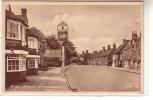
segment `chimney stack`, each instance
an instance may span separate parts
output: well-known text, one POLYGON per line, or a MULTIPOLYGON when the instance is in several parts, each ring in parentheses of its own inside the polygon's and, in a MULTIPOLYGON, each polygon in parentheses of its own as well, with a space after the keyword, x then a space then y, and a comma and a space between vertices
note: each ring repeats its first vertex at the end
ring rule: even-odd
POLYGON ((105 47, 103 47, 103 51, 105 51, 105 47))
POLYGON ((82 55, 83 54, 86 52, 82 51, 82 55))
POLYGON ((108 50, 110 50, 110 45, 108 45, 108 50))
POLYGON ((10 3, 9 6, 9 11, 12 12, 10 3))
POLYGON ((97 51, 94 52, 97 53, 97 51))
POLYGON ((88 53, 88 50, 86 50, 86 53, 88 53))
POLYGON ((137 34, 135 33, 132 34, 132 39, 133 39, 137 38, 137 34))
POLYGON ((21 12, 22 16, 27 17, 27 9, 23 9, 22 7, 21 12))
POLYGON ((126 39, 123 39, 123 45, 126 41, 126 39))
POLYGON ((114 42, 113 44, 113 48, 115 51, 116 47, 116 44, 114 42))

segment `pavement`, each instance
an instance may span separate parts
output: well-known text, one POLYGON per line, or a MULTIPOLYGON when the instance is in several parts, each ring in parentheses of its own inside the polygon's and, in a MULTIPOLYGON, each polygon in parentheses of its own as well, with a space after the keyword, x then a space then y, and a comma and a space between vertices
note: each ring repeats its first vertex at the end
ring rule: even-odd
POLYGON ((67 69, 66 74, 67 77, 71 87, 73 89, 77 92, 136 92, 140 93, 141 89, 141 74, 139 73, 133 73, 126 71, 119 70, 111 68, 98 66, 86 65, 73 65, 67 69))
POLYGON ((39 73, 40 74, 36 75, 27 76, 27 81, 18 83, 19 84, 11 85, 10 87, 6 88, 6 91, 48 91, 61 92, 65 91, 63 92, 70 92, 71 90, 68 86, 67 80, 64 74, 62 73, 61 72, 61 67, 50 67, 48 71, 39 71, 39 73))
MULTIPOLYGON (((122 71, 131 72, 132 73, 141 74, 141 70, 133 70, 124 68, 112 67, 108 67, 110 68, 122 71)), ((107 67, 106 65, 105 67, 107 67)))

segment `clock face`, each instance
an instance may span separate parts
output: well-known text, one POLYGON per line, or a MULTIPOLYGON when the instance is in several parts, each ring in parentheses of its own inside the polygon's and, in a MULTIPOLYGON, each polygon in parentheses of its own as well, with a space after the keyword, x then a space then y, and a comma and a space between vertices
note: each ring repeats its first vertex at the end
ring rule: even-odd
POLYGON ((63 39, 67 37, 67 35, 66 34, 62 34, 61 37, 62 39, 63 37, 63 39))
POLYGON ((60 25, 62 26, 58 26, 58 29, 67 29, 69 28, 65 25, 60 25))

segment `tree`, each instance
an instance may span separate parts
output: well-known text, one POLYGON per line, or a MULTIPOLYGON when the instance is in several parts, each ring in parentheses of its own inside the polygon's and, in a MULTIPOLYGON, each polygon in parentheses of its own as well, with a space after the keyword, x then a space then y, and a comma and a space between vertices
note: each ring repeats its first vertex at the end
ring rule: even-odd
MULTIPOLYGON (((63 41, 62 45, 64 46, 65 50, 65 58, 66 64, 69 64, 71 60, 72 57, 76 57, 77 56, 77 52, 75 50, 74 44, 70 41, 63 41)), ((60 49, 61 49, 60 42, 56 39, 55 35, 50 35, 46 37, 47 46, 51 49, 55 50, 60 49)))
POLYGON ((27 35, 30 36, 36 37, 39 41, 43 41, 45 38, 44 34, 38 29, 36 27, 32 27, 27 30, 27 35))
POLYGON ((60 49, 60 46, 56 38, 55 39, 55 35, 50 35, 46 37, 47 46, 51 49, 56 50, 56 49, 60 49))
POLYGON ((64 40, 63 45, 65 48, 65 58, 66 64, 69 64, 71 60, 75 55, 76 58, 77 54, 75 50, 74 44, 70 41, 65 41, 64 40))

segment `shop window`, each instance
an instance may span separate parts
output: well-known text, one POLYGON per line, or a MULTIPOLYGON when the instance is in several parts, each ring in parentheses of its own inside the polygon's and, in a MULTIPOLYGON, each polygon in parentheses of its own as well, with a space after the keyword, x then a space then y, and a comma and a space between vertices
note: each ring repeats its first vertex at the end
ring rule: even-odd
POLYGON ((7 72, 20 71, 24 71, 26 69, 25 66, 26 68, 25 63, 25 59, 21 58, 19 54, 9 54, 7 58, 7 72))
POLYGON ((17 59, 9 59, 8 62, 8 70, 19 70, 19 60, 17 59))

